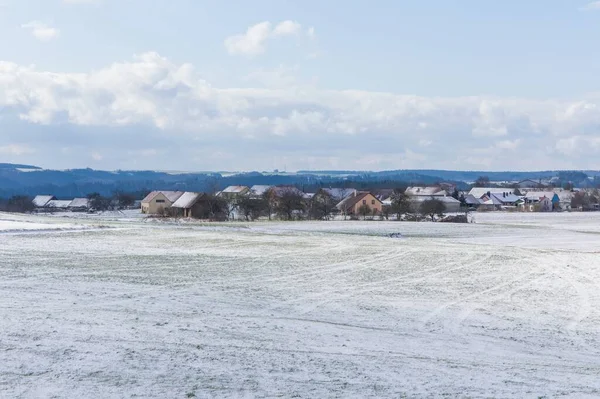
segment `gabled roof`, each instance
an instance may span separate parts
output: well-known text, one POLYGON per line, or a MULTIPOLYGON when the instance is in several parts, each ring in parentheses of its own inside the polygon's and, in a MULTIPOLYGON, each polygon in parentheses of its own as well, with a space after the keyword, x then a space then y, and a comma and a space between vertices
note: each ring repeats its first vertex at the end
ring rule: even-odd
POLYGON ((225 193, 242 193, 249 190, 249 187, 236 185, 237 186, 229 186, 222 190, 221 192, 222 194, 225 193))
POLYGON ((394 189, 380 189, 373 192, 372 193, 376 198, 383 202, 391 198, 394 192, 394 189))
POLYGON ((72 201, 73 200, 50 200, 46 205, 46 207, 51 208, 64 209, 68 208, 72 201))
POLYGON ((89 208, 89 199, 87 198, 76 198, 72 200, 69 206, 71 208, 89 208))
POLYGON ((470 190, 468 194, 473 196, 477 198, 480 198, 487 194, 488 192, 492 194, 500 194, 501 197, 503 193, 512 194, 514 194, 515 190, 516 189, 510 188, 506 188, 480 187, 475 187, 470 190))
POLYGON ((465 202, 469 205, 479 205, 483 203, 483 201, 479 198, 474 197, 474 196, 470 194, 465 197, 465 202))
POLYGON ((251 194, 253 195, 260 196, 262 195, 269 190, 269 189, 273 187, 270 185, 253 185, 250 189, 251 194))
POLYGON ((49 201, 57 199, 54 196, 50 195, 38 195, 33 199, 32 203, 33 201, 34 206, 39 207, 43 207, 47 205, 49 201))
MULTIPOLYGON (((434 200, 442 202, 446 204, 456 204, 456 203, 460 204, 460 201, 455 199, 451 196, 441 197, 437 197, 437 196, 433 198, 434 200)), ((410 199, 411 202, 416 202, 418 203, 427 201, 432 199, 431 197, 419 196, 415 196, 411 198, 410 199)))
POLYGON ((358 203, 368 196, 370 195, 374 198, 381 203, 381 201, 373 196, 370 192, 358 192, 355 196, 349 197, 347 198, 339 204, 337 205, 342 209, 348 209, 353 207, 358 203))
POLYGON ((146 196, 142 201, 142 203, 146 203, 152 201, 159 193, 164 195, 169 201, 169 202, 173 203, 185 192, 177 191, 164 191, 160 190, 162 191, 153 191, 146 196))
POLYGON ((503 204, 512 203, 516 203, 521 197, 517 196, 513 194, 492 193, 491 196, 492 197, 496 198, 499 202, 503 204))
POLYGON ((411 196, 446 196, 449 194, 444 190, 437 186, 421 187, 423 186, 415 186, 413 187, 409 187, 405 190, 405 194, 411 196))
POLYGON ((356 195, 357 191, 358 190, 351 188, 322 188, 321 190, 326 193, 335 200, 340 201, 350 196, 356 195))
POLYGON ((190 208, 201 198, 202 194, 194 192, 186 192, 180 196, 172 205, 173 208, 177 208, 188 209, 190 208))

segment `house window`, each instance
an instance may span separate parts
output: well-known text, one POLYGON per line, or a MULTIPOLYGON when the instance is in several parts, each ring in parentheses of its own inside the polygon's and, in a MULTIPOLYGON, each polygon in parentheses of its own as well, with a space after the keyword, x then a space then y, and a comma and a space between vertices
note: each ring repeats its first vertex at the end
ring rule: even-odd
POLYGON ((366 200, 364 200, 362 201, 363 205, 366 205, 366 200))
POLYGON ((165 203, 165 200, 161 199, 157 199, 156 202, 157 203, 165 203))
POLYGON ((375 205, 375 200, 372 200, 371 203, 373 205, 375 205))

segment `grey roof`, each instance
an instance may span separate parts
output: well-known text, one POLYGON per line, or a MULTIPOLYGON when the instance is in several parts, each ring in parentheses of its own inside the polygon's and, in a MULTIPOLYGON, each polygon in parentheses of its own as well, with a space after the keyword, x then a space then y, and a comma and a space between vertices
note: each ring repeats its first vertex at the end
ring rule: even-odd
POLYGON ((238 186, 229 186, 222 190, 221 193, 241 193, 250 189, 246 186, 242 186, 236 185, 238 186))
POLYGON ((414 187, 409 187, 405 190, 405 194, 412 196, 425 196, 429 197, 432 196, 441 197, 449 195, 446 191, 437 186, 422 187, 416 186, 414 187))
POLYGON ((500 193, 492 193, 491 196, 492 197, 496 198, 500 203, 505 204, 510 203, 514 203, 521 199, 522 198, 511 193, 509 194, 504 195, 500 193))
POLYGON ((34 206, 39 207, 43 207, 47 205, 50 201, 55 199, 55 197, 51 195, 38 195, 33 199, 32 203, 33 201, 34 206))
POLYGON ((72 201, 73 200, 51 200, 45 205, 49 208, 66 209, 68 208, 72 201))
POLYGON ((266 192, 271 188, 274 186, 268 185, 255 185, 250 188, 250 190, 252 195, 258 195, 258 196, 262 195, 266 192))
POLYGON ((191 192, 186 192, 180 196, 172 205, 173 208, 178 208, 187 209, 192 207, 202 195, 201 193, 191 192))
POLYGON ((465 198, 465 202, 469 205, 479 205, 483 203, 483 201, 479 198, 473 197, 475 196, 468 194, 465 198))
POLYGON ((322 191, 326 192, 329 195, 334 199, 340 201, 356 194, 358 190, 351 188, 322 188, 322 191))
MULTIPOLYGON (((442 202, 446 204, 453 204, 457 203, 460 204, 460 201, 450 196, 442 197, 435 196, 434 199, 442 202)), ((430 198, 432 197, 420 196, 414 196, 410 198, 410 201, 415 202, 424 202, 432 199, 430 198)))
POLYGON ((72 208, 88 208, 89 206, 89 199, 87 198, 76 198, 70 203, 69 207, 72 208))
POLYGON ((477 188, 473 188, 469 191, 469 195, 472 195, 477 198, 480 198, 487 194, 488 192, 492 194, 499 194, 501 197, 503 193, 512 194, 514 194, 515 190, 516 189, 510 188, 506 188, 480 187, 475 187, 477 188))

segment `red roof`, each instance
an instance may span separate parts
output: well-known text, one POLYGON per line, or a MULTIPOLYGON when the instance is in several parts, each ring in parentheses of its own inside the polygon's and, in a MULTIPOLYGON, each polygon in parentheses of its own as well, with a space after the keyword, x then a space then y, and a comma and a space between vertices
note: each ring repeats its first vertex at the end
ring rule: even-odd
POLYGON ((368 196, 369 195, 373 196, 373 198, 377 201, 381 203, 381 201, 375 197, 369 192, 359 192, 354 196, 347 199, 343 205, 344 209, 348 210, 346 209, 352 208, 358 203, 368 196))

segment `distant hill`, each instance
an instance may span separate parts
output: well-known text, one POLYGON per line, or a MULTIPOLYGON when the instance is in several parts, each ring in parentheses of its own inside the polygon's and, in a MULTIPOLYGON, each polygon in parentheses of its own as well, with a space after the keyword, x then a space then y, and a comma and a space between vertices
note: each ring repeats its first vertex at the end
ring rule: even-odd
MULTIPOLYGON (((174 190, 201 191, 211 192, 222 189, 229 185, 295 185, 299 187, 313 190, 325 186, 338 186, 363 188, 368 187, 394 187, 406 185, 431 184, 446 182, 456 184, 461 190, 469 187, 468 182, 474 181, 481 176, 487 176, 492 181, 511 181, 548 179, 559 176, 581 175, 580 172, 551 171, 523 172, 451 171, 443 170, 397 170, 373 172, 369 171, 300 171, 296 173, 256 172, 239 173, 223 172, 176 172, 154 171, 105 171, 90 169, 49 170, 30 165, 22 165, 2 163, 0 167, 0 197, 7 197, 17 194, 23 194, 33 196, 39 194, 51 194, 63 199, 84 196, 95 191, 107 196, 117 191, 141 193, 155 189, 174 190)), ((600 181, 600 171, 583 171, 590 177, 598 176, 597 180, 590 180, 590 185, 600 181)))
POLYGON ((0 169, 42 169, 39 167, 30 165, 16 164, 4 163, 0 163, 0 169))

